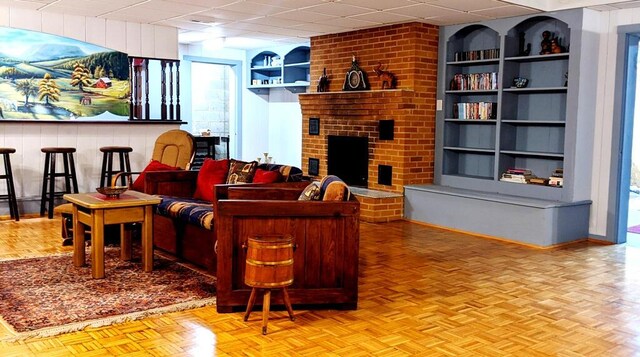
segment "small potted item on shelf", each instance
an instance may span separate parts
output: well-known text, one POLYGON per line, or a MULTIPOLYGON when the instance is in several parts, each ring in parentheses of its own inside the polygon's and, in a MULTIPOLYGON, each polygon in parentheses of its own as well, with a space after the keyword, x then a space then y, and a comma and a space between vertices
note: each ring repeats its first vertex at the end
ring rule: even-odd
POLYGON ((528 84, 528 79, 523 77, 515 77, 513 80, 513 86, 516 88, 525 88, 528 84))

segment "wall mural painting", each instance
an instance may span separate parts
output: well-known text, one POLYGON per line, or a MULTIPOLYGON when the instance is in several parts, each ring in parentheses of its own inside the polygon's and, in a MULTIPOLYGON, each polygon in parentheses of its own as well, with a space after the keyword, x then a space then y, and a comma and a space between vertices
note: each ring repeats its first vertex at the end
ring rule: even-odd
POLYGON ((67 120, 79 118, 86 119, 124 119, 129 117, 129 99, 130 95, 128 58, 127 54, 73 39, 43 33, 4 27, 0 27, 0 119, 48 119, 67 120))

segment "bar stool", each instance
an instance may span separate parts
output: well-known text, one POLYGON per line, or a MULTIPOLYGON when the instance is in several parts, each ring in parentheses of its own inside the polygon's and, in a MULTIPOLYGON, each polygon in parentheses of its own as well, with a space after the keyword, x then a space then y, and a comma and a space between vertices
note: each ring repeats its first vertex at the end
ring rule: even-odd
POLYGON ((7 189, 7 195, 0 195, 0 199, 8 199, 10 212, 10 217, 15 220, 19 222, 19 214, 17 206, 17 202, 10 160, 10 154, 17 152, 14 148, 0 148, 0 155, 2 155, 4 163, 4 174, 0 175, 0 179, 4 179, 6 181, 7 189))
POLYGON ((54 197, 60 197, 66 193, 78 193, 78 187, 73 156, 77 149, 70 147, 46 147, 41 149, 45 156, 40 211, 40 215, 43 216, 46 208, 49 220, 53 218, 54 208, 54 197), (64 162, 64 172, 56 172, 56 158, 57 154, 61 154, 64 162), (65 191, 55 191, 55 182, 58 177, 64 178, 65 184, 65 191))
POLYGON ((295 321, 292 307, 286 287, 293 283, 293 252, 294 248, 293 239, 290 235, 267 235, 263 236, 249 237, 247 242, 243 247, 247 248, 244 283, 252 288, 244 317, 244 321, 248 321, 252 309, 256 299, 257 289, 263 289, 263 315, 262 334, 266 336, 267 330, 268 316, 270 308, 271 289, 278 288, 282 288, 284 303, 288 312, 291 321, 295 321))
MULTIPOLYGON (((100 183, 100 187, 106 187, 111 185, 112 176, 119 172, 131 172, 131 169, 129 157, 129 153, 133 151, 132 147, 116 146, 107 146, 99 148, 103 154, 101 174, 100 183), (120 170, 113 171, 113 154, 118 154, 120 170)), ((123 187, 127 185, 127 177, 123 174, 121 177, 123 187)))

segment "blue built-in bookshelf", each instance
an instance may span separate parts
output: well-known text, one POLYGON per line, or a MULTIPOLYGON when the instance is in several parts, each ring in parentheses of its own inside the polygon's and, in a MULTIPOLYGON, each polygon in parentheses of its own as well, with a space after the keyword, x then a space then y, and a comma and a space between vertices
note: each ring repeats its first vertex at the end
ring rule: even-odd
POLYGON ((586 86, 591 73, 596 73, 597 60, 586 60, 582 53, 593 46, 597 38, 584 36, 583 25, 584 10, 580 9, 476 23, 441 27, 440 35, 438 87, 438 105, 436 128, 436 152, 434 186, 405 186, 405 216, 411 219, 533 244, 546 246, 586 237, 588 230, 592 142, 589 136, 593 133, 595 93, 586 86), (564 174, 562 187, 500 180, 504 173, 513 168, 527 169, 540 178, 549 178, 561 168, 564 174), (538 221, 523 235, 516 225, 505 230, 513 222, 521 222, 528 219, 538 221), (551 50, 543 42, 545 31, 561 45, 551 50), (461 206, 477 219, 442 213, 448 210, 460 212, 461 206))

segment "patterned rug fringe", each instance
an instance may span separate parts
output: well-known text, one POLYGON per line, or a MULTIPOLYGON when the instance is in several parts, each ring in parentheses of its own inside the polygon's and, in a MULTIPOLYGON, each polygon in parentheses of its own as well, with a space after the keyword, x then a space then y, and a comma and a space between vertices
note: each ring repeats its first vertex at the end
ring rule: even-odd
POLYGON ((185 310, 202 307, 215 304, 216 297, 210 298, 176 304, 158 308, 98 319, 79 322, 36 330, 19 333, 14 330, 9 324, 0 317, 0 324, 13 334, 6 336, 0 336, 0 341, 5 342, 14 342, 32 338, 48 337, 82 330, 88 327, 100 327, 120 323, 137 320, 153 315, 185 310))

